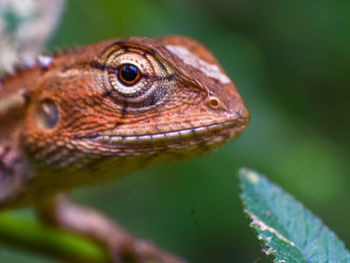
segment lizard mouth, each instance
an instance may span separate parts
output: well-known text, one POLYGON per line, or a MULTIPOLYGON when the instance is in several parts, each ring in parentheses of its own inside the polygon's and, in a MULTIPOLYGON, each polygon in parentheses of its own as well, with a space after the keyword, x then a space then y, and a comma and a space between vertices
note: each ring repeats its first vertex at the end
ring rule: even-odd
POLYGON ((94 139, 104 144, 125 147, 135 146, 140 147, 144 146, 146 147, 152 145, 156 147, 157 145, 162 146, 167 145, 170 147, 176 145, 187 145, 192 143, 194 144, 199 141, 201 141, 205 144, 210 144, 233 139, 240 135, 248 123, 248 118, 239 118, 234 120, 197 127, 195 127, 168 132, 163 132, 151 134, 137 135, 113 135, 105 134, 95 137, 94 139))

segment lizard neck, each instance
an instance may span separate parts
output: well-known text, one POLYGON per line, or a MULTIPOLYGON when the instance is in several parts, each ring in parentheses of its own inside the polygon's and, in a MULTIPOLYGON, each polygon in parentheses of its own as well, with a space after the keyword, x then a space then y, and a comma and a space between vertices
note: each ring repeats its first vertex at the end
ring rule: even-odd
MULTIPOLYGON (((169 163, 175 161, 186 160, 197 157, 212 149, 207 148, 205 152, 194 145, 192 149, 176 150, 170 150, 166 151, 161 154, 144 154, 136 156, 120 157, 91 157, 84 156, 80 166, 57 168, 46 166, 37 165, 30 160, 31 167, 31 171, 35 176, 28 175, 24 184, 16 191, 12 191, 11 198, 7 198, 3 204, 0 197, 0 209, 20 207, 35 204, 40 204, 43 199, 50 198, 54 195, 64 191, 69 191, 81 186, 85 185, 98 183, 125 175, 135 171, 156 165, 169 163), (90 161, 88 158, 94 158, 90 161)), ((217 148, 221 143, 211 145, 212 148, 217 148)))
POLYGON ((26 95, 34 85, 35 81, 39 76, 40 72, 39 67, 26 70, 22 70, 16 73, 16 75, 7 75, 0 79, 0 163, 0 204, 4 200, 8 200, 12 198, 16 192, 20 191, 23 185, 28 181, 32 174, 27 158, 22 149, 19 138, 22 127, 26 109, 26 95))
POLYGON ((20 121, 24 117, 24 113, 26 104, 26 95, 34 86, 36 81, 39 77, 41 73, 40 67, 35 67, 25 70, 21 70, 15 74, 5 76, 0 79, 0 125, 2 128, 0 132, 0 137, 2 137, 2 134, 9 130, 13 131, 13 126, 20 121))

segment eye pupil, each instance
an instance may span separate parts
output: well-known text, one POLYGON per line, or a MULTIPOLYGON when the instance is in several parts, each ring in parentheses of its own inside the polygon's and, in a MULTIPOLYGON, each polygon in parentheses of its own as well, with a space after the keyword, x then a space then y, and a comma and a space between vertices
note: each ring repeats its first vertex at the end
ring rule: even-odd
POLYGON ((131 64, 123 64, 118 70, 118 77, 121 82, 126 85, 132 85, 136 84, 139 79, 141 74, 138 68, 135 66, 131 64))

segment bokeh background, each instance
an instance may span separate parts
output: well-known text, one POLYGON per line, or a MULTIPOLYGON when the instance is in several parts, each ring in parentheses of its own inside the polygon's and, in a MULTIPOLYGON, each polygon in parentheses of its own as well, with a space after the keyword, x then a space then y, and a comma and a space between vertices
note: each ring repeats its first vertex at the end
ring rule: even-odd
MULTIPOLYGON (((182 34, 198 39, 211 49, 236 84, 251 113, 251 121, 245 133, 235 142, 213 153, 197 159, 144 170, 125 177, 75 191, 73 195, 78 202, 95 207, 119 222, 133 234, 153 241, 162 247, 193 262, 270 262, 262 253, 254 234, 249 228, 239 200, 239 187, 236 175, 240 167, 248 167, 265 174, 301 201, 323 219, 350 248, 350 190, 350 100, 350 2, 326 0, 288 0, 284 1, 272 0, 135 0, 131 1, 107 0, 93 0, 73 1, 69 1, 61 23, 46 49, 88 44, 106 39, 136 35, 152 37, 170 34, 182 34)), ((7 248, 0 247, 0 262, 55 262, 50 259, 7 248)))

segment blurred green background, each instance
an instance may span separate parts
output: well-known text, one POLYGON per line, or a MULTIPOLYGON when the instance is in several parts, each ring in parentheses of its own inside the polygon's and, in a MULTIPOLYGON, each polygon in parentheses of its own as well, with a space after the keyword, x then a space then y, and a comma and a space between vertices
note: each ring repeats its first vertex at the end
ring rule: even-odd
MULTIPOLYGON (((239 167, 245 166, 266 174, 317 214, 350 246, 350 209, 348 203, 350 196, 350 139, 350 88, 350 2, 326 0, 308 1, 248 0, 138 0, 130 1, 108 0, 95 0, 75 1, 68 2, 62 22, 48 46, 49 50, 59 47, 82 45, 107 39, 135 35, 152 37, 173 34, 187 35, 197 39, 210 48, 236 84, 251 113, 251 121, 245 133, 235 142, 215 152, 198 159, 156 167, 105 183, 77 190, 72 194, 78 202, 97 208, 118 221, 133 234, 153 241, 160 246, 193 262, 270 262, 262 253, 254 234, 248 227, 249 221, 244 217, 239 199, 239 188, 236 176, 239 167)), ((49 259, 1 247, 0 252, 1 262, 54 262, 49 259)))

